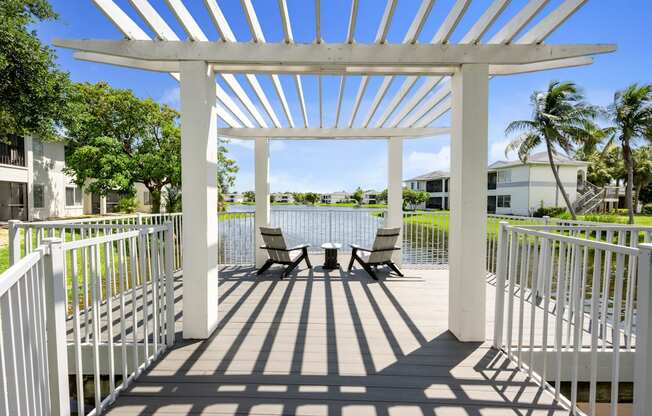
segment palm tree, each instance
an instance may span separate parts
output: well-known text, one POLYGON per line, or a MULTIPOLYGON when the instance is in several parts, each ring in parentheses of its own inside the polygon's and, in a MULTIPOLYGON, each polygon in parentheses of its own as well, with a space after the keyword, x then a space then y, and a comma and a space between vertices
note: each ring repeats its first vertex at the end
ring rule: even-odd
POLYGON ((635 83, 623 90, 615 93, 613 102, 607 109, 615 129, 615 136, 621 144, 624 164, 627 177, 626 182, 626 204, 630 224, 634 223, 633 191, 634 183, 634 170, 632 154, 632 145, 640 138, 646 137, 650 139, 649 134, 652 130, 652 84, 640 86, 635 83))
POLYGON ((589 118, 581 121, 577 127, 573 127, 568 133, 574 137, 574 141, 580 145, 574 155, 576 159, 586 161, 598 152, 598 146, 604 143, 600 157, 610 148, 614 138, 615 129, 611 126, 607 127, 602 127, 589 118))
POLYGON ((520 134, 506 147, 506 154, 511 151, 516 151, 520 160, 525 163, 533 150, 543 144, 546 148, 549 161, 557 186, 573 219, 576 219, 575 211, 560 178, 554 158, 560 148, 567 154, 572 154, 574 143, 580 140, 573 135, 588 121, 596 117, 596 110, 583 102, 583 97, 574 83, 568 82, 551 81, 546 92, 536 91, 532 94, 530 99, 533 110, 532 120, 519 120, 511 122, 506 129, 507 136, 516 133, 520 134))

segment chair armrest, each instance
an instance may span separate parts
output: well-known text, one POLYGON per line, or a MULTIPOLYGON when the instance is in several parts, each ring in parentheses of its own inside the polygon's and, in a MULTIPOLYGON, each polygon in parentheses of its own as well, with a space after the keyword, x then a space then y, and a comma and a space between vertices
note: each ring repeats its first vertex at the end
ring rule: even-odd
POLYGON ((268 250, 279 251, 289 251, 288 249, 276 248, 269 247, 265 246, 260 246, 260 249, 268 250))
POLYGON ((287 251, 296 251, 294 250, 304 249, 310 247, 310 244, 301 244, 287 249, 287 251))
POLYGON ((349 244, 351 248, 356 250, 368 252, 372 252, 373 250, 361 247, 361 246, 354 244, 349 244))

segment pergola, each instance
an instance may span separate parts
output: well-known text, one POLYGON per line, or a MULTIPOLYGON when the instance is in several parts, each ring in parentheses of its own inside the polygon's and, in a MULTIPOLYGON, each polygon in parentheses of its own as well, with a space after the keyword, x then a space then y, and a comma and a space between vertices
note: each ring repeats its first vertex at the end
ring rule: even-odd
MULTIPOLYGON (((55 40, 54 45, 75 50, 76 59, 168 73, 180 82, 181 110, 183 208, 184 338, 208 338, 217 325, 218 273, 217 245, 216 182, 217 147, 214 140, 219 136, 255 140, 256 229, 270 221, 269 175, 269 141, 277 139, 378 139, 388 141, 388 201, 387 226, 402 226, 402 178, 403 138, 451 135, 449 329, 462 341, 485 341, 485 261, 487 184, 488 84, 490 77, 592 64, 591 55, 615 51, 615 45, 549 45, 542 42, 587 1, 565 0, 542 18, 538 16, 549 0, 530 0, 508 20, 488 41, 482 42, 483 37, 508 6, 510 0, 493 0, 457 44, 448 42, 472 1, 456 0, 429 43, 417 43, 435 1, 422 1, 401 43, 391 44, 386 40, 398 0, 377 1, 384 9, 373 44, 354 42, 360 1, 352 0, 345 37, 326 44, 321 35, 320 0, 301 4, 315 9, 314 43, 295 43, 287 0, 278 0, 280 20, 284 37, 281 43, 268 43, 251 0, 240 0, 253 41, 239 42, 216 0, 205 0, 205 11, 210 16, 221 39, 209 39, 182 0, 165 0, 188 37, 182 40, 148 0, 129 0, 132 6, 155 36, 151 36, 113 0, 93 0, 96 5, 126 37, 122 40, 55 40), (325 108, 322 79, 324 75, 340 76, 337 108, 325 108), (342 113, 345 85, 352 75, 361 76, 348 121, 342 113), (301 112, 300 118, 293 117, 280 74, 292 76, 301 112), (305 102, 302 75, 318 75, 318 103, 305 102), (451 109, 451 128, 432 128, 433 123, 451 109), (319 124, 309 125, 307 106, 318 105, 319 124), (367 92, 370 76, 383 79, 376 90, 367 92), (335 125, 325 125, 324 112, 335 111, 335 125), (266 91, 259 79, 270 76, 274 91, 266 91), (242 74, 255 96, 249 96, 236 74, 242 74), (374 97, 366 110, 362 104, 365 94, 374 97), (281 108, 275 108, 268 96, 275 93, 281 108), (401 82, 394 95, 388 94, 392 82, 401 82), (231 91, 226 92, 214 77, 220 77, 231 91), (227 127, 218 129, 218 117, 227 127)), ((262 262, 264 253, 257 253, 257 262, 262 262)))

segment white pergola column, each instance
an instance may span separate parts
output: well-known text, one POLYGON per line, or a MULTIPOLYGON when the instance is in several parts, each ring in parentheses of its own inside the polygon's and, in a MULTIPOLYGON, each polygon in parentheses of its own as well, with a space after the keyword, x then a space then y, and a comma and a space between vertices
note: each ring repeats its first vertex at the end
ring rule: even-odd
POLYGON ((261 267, 267 259, 267 252, 259 248, 264 244, 260 232, 260 227, 269 225, 270 221, 270 197, 269 193, 270 189, 269 182, 269 140, 265 138, 256 138, 254 151, 255 153, 255 232, 256 238, 255 259, 256 267, 261 267))
POLYGON ((451 173, 449 196, 450 209, 449 232, 449 276, 450 280, 449 295, 449 329, 461 342, 485 341, 486 233, 488 121, 488 66, 483 64, 468 64, 461 66, 452 78, 451 173))
MULTIPOLYGON (((388 191, 387 202, 388 208, 385 223, 385 227, 398 227, 402 230, 397 243, 398 247, 402 245, 403 200, 402 193, 403 150, 403 138, 395 137, 388 140, 388 191)), ((400 252, 396 251, 393 256, 393 261, 400 265, 402 256, 400 252)))
POLYGON ((189 339, 207 339, 216 327, 218 318, 218 256, 217 173, 217 142, 216 85, 213 72, 205 62, 181 62, 180 96, 181 100, 182 176, 183 228, 183 309, 184 313, 183 326, 183 337, 189 339))

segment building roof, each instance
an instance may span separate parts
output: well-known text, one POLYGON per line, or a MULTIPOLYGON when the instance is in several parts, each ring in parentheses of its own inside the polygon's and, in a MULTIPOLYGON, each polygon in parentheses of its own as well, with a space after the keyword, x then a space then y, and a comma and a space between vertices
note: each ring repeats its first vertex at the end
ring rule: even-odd
POLYGON ((448 178, 450 175, 448 171, 438 170, 437 170, 425 174, 414 177, 415 178, 408 179, 405 181, 409 181, 430 180, 444 178, 448 178))
MULTIPOLYGON (((410 181, 419 181, 439 179, 444 178, 448 178, 451 174, 447 171, 441 170, 437 170, 405 180, 405 182, 410 181)), ((576 160, 560 154, 557 154, 552 157, 557 165, 576 166, 584 166, 588 165, 588 162, 576 160)), ((525 164, 530 165, 549 165, 547 151, 531 154, 525 164)), ((524 163, 519 160, 515 160, 513 161, 498 161, 491 163, 488 167, 489 170, 493 170, 523 165, 524 163)))
MULTIPOLYGON (((557 165, 578 166, 584 166, 588 165, 588 162, 576 160, 557 153, 553 155, 553 160, 557 165)), ((543 165, 548 165, 549 163, 547 152, 543 151, 541 152, 533 153, 528 158, 525 164, 534 165, 540 164, 543 165)), ((514 166, 523 165, 524 163, 518 159, 513 161, 497 161, 489 165, 489 169, 496 169, 514 166)))

